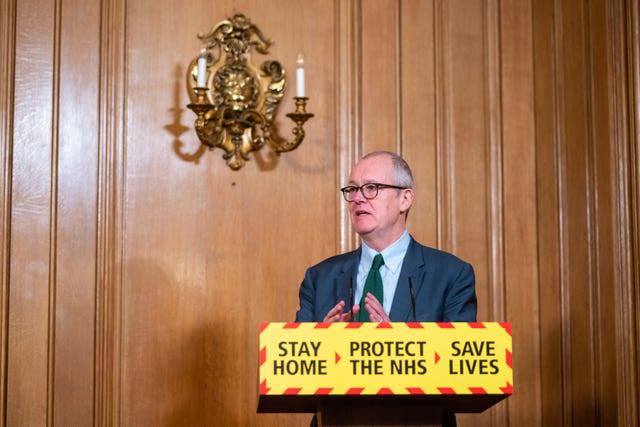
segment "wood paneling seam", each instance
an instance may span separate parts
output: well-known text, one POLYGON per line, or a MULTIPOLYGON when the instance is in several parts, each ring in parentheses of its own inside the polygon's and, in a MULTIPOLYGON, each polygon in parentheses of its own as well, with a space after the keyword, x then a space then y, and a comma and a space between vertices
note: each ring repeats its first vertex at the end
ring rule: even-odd
POLYGON ((48 289, 48 320, 47 343, 47 408, 46 421, 48 426, 52 426, 54 422, 55 388, 55 353, 57 266, 58 180, 59 139, 60 135, 60 75, 61 53, 61 28, 62 0, 56 0, 54 6, 53 70, 52 77, 52 121, 50 179, 50 197, 49 266, 48 289))

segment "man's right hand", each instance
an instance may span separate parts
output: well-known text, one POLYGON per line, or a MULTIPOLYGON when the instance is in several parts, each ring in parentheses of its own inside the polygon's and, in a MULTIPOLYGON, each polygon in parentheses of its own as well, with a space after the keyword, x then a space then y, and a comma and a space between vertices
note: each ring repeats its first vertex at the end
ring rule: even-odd
POLYGON ((344 313, 343 312, 346 303, 342 300, 332 308, 327 314, 323 320, 324 323, 343 322, 348 322, 355 318, 359 312, 360 306, 357 304, 354 305, 351 311, 344 313))

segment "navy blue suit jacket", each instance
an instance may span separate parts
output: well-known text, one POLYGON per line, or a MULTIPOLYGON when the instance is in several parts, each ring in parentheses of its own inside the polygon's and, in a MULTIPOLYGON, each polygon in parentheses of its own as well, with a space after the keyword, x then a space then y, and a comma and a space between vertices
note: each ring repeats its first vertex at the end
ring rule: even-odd
MULTIPOLYGON (((423 322, 446 321, 476 321, 477 305, 475 290, 475 280, 472 266, 449 253, 423 246, 412 238, 404 259, 389 315, 391 321, 418 321, 423 322), (413 313, 409 283, 410 276, 415 298, 415 319, 413 313)), ((296 314, 296 322, 321 322, 329 311, 341 300, 345 301, 345 312, 350 310, 350 305, 353 301, 352 291, 354 294, 361 248, 354 251, 329 258, 316 265, 309 268, 301 285, 299 294, 300 306, 296 314)))

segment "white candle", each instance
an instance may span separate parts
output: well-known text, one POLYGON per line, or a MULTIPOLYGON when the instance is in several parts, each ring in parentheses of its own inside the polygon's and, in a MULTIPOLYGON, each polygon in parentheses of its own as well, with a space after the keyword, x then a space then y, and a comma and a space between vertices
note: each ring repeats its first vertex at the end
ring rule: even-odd
POLYGON ((206 54, 202 51, 198 58, 197 65, 197 87, 206 87, 206 62, 207 64, 206 54))
POLYGON ((305 97, 304 66, 304 61, 303 56, 300 52, 297 57, 296 81, 296 97, 305 97))

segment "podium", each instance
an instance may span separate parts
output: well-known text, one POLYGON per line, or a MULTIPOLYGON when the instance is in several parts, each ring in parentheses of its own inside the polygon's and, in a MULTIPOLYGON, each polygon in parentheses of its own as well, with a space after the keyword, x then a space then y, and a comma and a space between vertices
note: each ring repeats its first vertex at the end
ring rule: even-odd
POLYGON ((442 323, 263 323, 260 328, 258 413, 315 413, 319 427, 356 426, 444 426, 453 413, 476 413, 484 411, 513 393, 511 327, 509 323, 480 322, 442 323))

